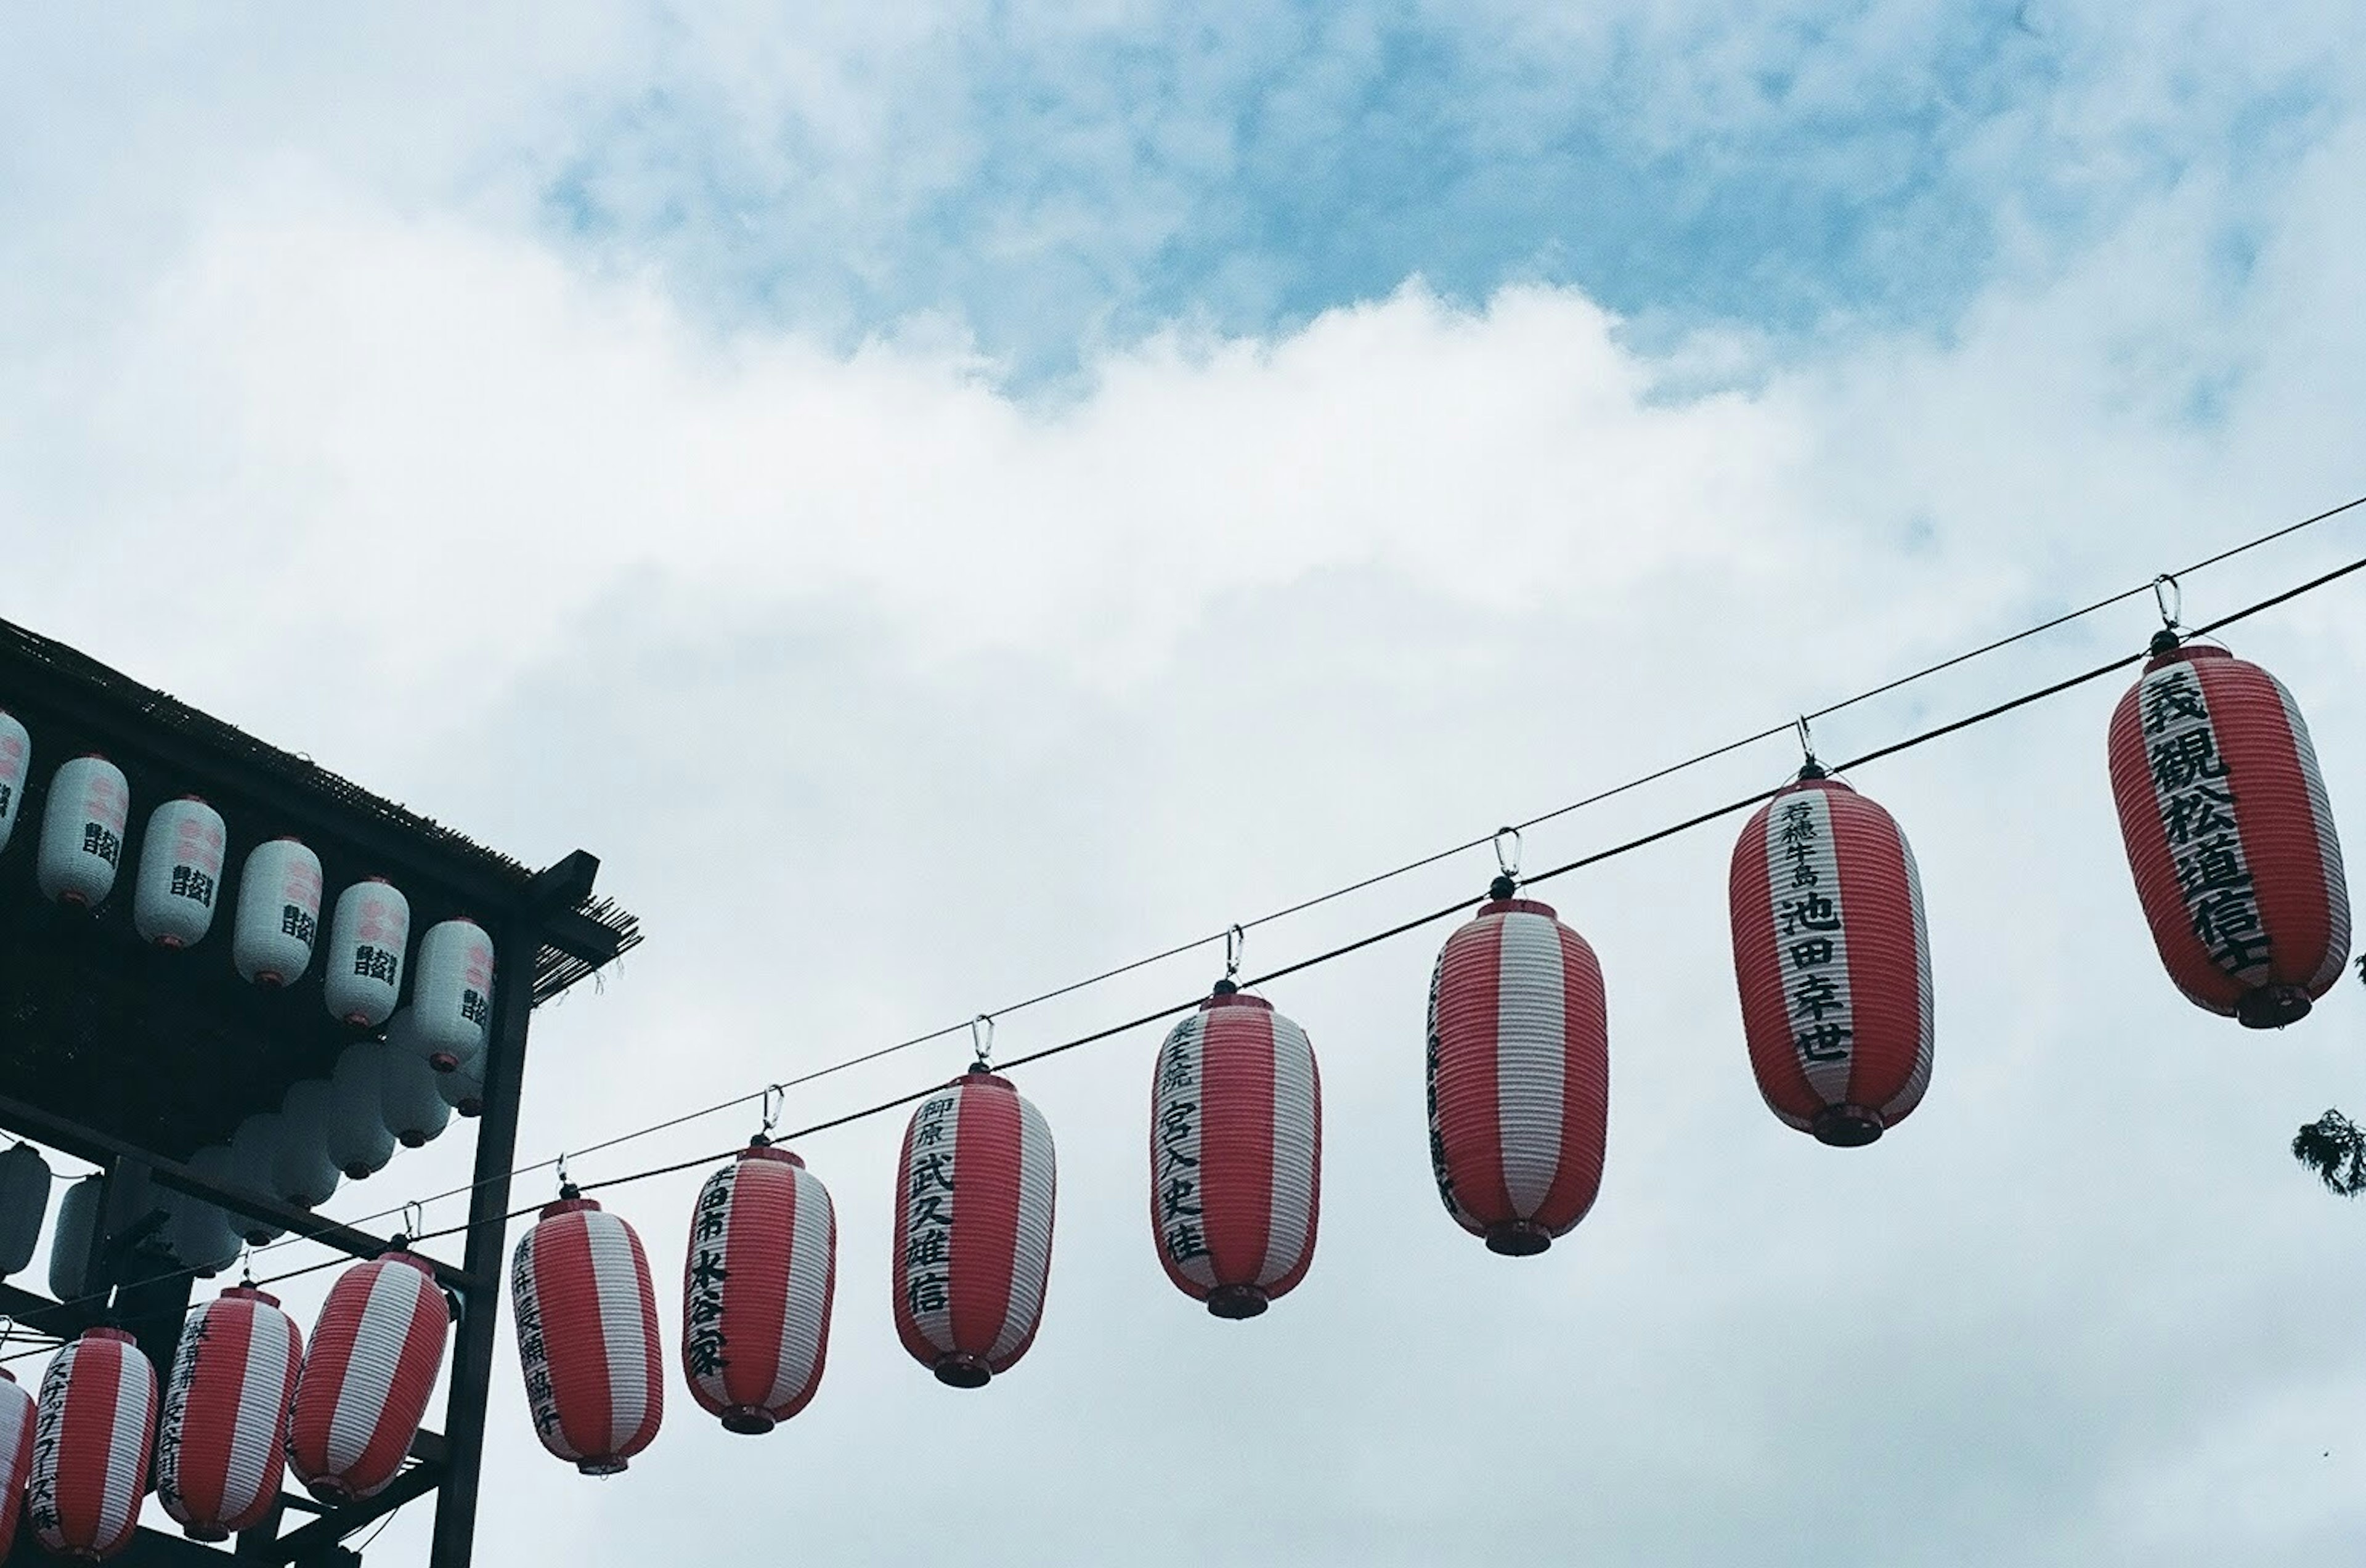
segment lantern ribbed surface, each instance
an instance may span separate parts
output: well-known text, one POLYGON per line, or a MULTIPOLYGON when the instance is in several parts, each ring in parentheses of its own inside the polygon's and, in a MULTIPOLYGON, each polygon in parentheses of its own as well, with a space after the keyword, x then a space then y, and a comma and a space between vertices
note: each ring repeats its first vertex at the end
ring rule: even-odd
POLYGON ((257 845, 248 855, 242 870, 232 930, 233 964, 242 976, 252 984, 275 988, 290 985, 308 968, 318 935, 323 887, 322 870, 317 855, 299 840, 283 836, 257 845))
MULTIPOLYGON (((21 723, 6 712, 0 712, 0 848, 5 848, 22 812, 25 788, 32 760, 30 737, 21 723)), ((0 1552, 5 1552, 5 1542, 0 1542, 0 1552)))
POLYGON ((2156 947, 2173 982, 2196 1005, 2254 1027, 2280 1027, 2304 1016, 2340 976, 2349 951, 2350 923, 2340 847, 2308 729, 2289 692, 2270 673, 2216 647, 2191 644, 2158 652, 2115 709, 2108 735, 2111 773, 2126 853, 2156 947))
POLYGON ((397 1475, 419 1428, 444 1359, 450 1323, 449 1309, 425 1258, 396 1251, 347 1269, 331 1289, 311 1334, 287 1421, 287 1459, 296 1476, 317 1496, 335 1502, 366 1498, 384 1489, 397 1475))
POLYGON ((0 1367, 0 1561, 5 1561, 12 1549, 19 1522, 26 1488, 31 1472, 38 1413, 34 1399, 5 1367, 0 1367))
POLYGON ((421 937, 414 965, 411 1034, 433 1069, 442 1074, 455 1070, 463 1055, 479 1047, 489 1025, 492 993, 494 956, 491 940, 482 928, 465 918, 439 921, 421 937))
POLYGON ((323 958, 323 998, 330 1013, 353 1028, 377 1028, 393 1013, 400 989, 402 968, 408 946, 411 914, 406 896, 381 878, 372 877, 346 887, 336 901, 323 958))
POLYGON ((71 907, 92 908, 103 902, 113 887, 122 858, 130 805, 129 786, 120 770, 101 756, 86 755, 64 762, 52 777, 36 855, 37 882, 45 897, 71 907))
POLYGON ((283 1470, 283 1436, 302 1357, 301 1337, 275 1297, 241 1285, 197 1308, 185 1323, 166 1393, 155 1455, 155 1484, 159 1502, 191 1539, 216 1542, 261 1522, 278 1495, 283 1470))
POLYGON ((1598 1192, 1605 1157, 1608 1092, 1606 1001, 1600 967, 1590 945, 1540 901, 1503 896, 1487 902, 1444 944, 1433 973, 1428 1010, 1428 1101, 1434 1172, 1442 1199, 1457 1222, 1499 1253, 1516 1256, 1541 1252, 1586 1215, 1598 1192))
POLYGON ((325 1140, 326 1154, 348 1179, 363 1179, 383 1168, 391 1160, 397 1139, 386 1111, 385 1079, 389 1049, 383 1041, 365 1041, 351 1043, 340 1054, 331 1077, 331 1098, 325 1140))
POLYGON ((1918 871, 1910 848, 1889 813, 1839 781, 1816 775, 1786 787, 1752 818, 1736 844, 1729 877, 1734 958, 1749 1053, 1763 1098, 1780 1120, 1837 1147, 1869 1144, 1916 1109, 1927 1087, 1932 1064, 1932 1010, 1927 934, 1918 871))
POLYGON ((617 1473, 657 1436, 663 1412, 663 1359, 651 1277, 641 1245, 631 1225, 590 1200, 569 1197, 543 1208, 539 1223, 521 1239, 513 1256, 511 1284, 528 1404, 538 1437, 551 1453, 593 1476, 617 1473))
POLYGON ((134 888, 133 922, 142 940, 171 950, 195 945, 210 930, 227 846, 226 829, 220 815, 197 796, 185 796, 163 803, 151 814, 141 842, 134 888))
POLYGON ((1319 1076, 1311 1044, 1301 1028, 1261 999, 1224 988, 1173 1028, 1159 1049, 1154 1076, 1149 1144, 1151 1222, 1162 1265, 1174 1284, 1221 1317, 1254 1316, 1301 1282, 1313 1257, 1319 1219, 1321 1128, 1319 1076))
POLYGON ((926 1098, 908 1124, 898 1166, 897 1209, 891 1264, 894 1319, 905 1348, 949 1386, 977 1387, 1015 1364, 1028 1350, 1038 1327, 1048 1280, 1056 1195, 1055 1153, 1047 1122, 1008 1081, 978 1066, 926 1098))
POLYGON ((685 1265, 682 1365, 694 1401, 735 1432, 760 1434, 798 1413, 811 1401, 824 1371, 834 1295, 836 1242, 834 1211, 827 1190, 796 1156, 784 1149, 761 1145, 745 1149, 734 1164, 710 1176, 693 1208, 685 1265))
POLYGON ((88 1330, 52 1357, 41 1383, 25 1514, 39 1540, 53 1553, 75 1561, 102 1562, 122 1551, 132 1540, 146 1493, 159 1398, 153 1370, 127 1332, 100 1326, 88 1330))

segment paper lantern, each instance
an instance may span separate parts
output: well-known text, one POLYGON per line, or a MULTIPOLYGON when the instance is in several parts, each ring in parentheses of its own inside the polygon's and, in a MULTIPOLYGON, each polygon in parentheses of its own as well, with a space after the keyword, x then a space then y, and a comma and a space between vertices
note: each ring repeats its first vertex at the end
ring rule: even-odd
POLYGON ((433 1075, 435 1088, 447 1105, 464 1118, 475 1118, 482 1113, 487 1048, 481 1042, 477 1048, 459 1056, 452 1072, 433 1075))
POLYGON ((221 817, 197 796, 185 796, 161 804, 150 818, 142 840, 133 903, 134 925, 143 940, 169 950, 196 945, 209 931, 228 840, 221 817))
POLYGON ((1474 918, 1448 936, 1433 970, 1428 1008, 1427 1088, 1433 1169, 1442 1199, 1455 1221, 1501 1255, 1524 1256, 1541 1252, 1582 1220, 1596 1200, 1605 1159, 1608 1090, 1606 1007, 1601 970, 1591 946, 1543 903, 1517 897, 1513 881, 1499 877, 1474 918))
POLYGON ((120 862, 130 804, 129 786, 120 770, 105 759, 94 754, 77 757, 61 766, 51 780, 37 855, 37 882, 44 896, 65 906, 87 908, 102 903, 112 888, 120 862))
POLYGON ((1749 1053, 1762 1095, 1779 1120, 1835 1147, 1867 1145, 1910 1114, 1924 1096, 1932 1064, 1932 1015, 1927 931, 1916 861, 1897 823, 1884 809, 1810 762, 1799 781, 1774 796, 1747 823, 1733 852, 1729 882, 1735 964, 1749 1053))
POLYGON ((88 1272, 105 1195, 104 1176, 94 1173, 69 1185, 59 1202, 48 1264, 48 1278, 51 1297, 62 1303, 74 1303, 96 1292, 88 1272))
POLYGON ((2178 643, 2164 632, 2138 682, 2119 702, 2108 732, 2111 773, 2127 857, 2158 951, 2173 982, 2196 1005, 2254 1028, 2280 1027, 2303 1018, 2340 976, 2349 951, 2350 925, 2341 852, 2309 732, 2292 694, 2269 672, 2214 646, 2178 643))
MULTIPOLYGON (((276 1111, 248 1115, 237 1125, 229 1143, 231 1167, 228 1185, 237 1190, 258 1197, 276 1197, 274 1169, 280 1136, 281 1118, 276 1111)), ((285 1233, 258 1220, 234 1218, 247 1242, 262 1247, 285 1233)))
MULTIPOLYGON (((0 710, 0 848, 5 848, 23 807, 25 786, 29 774, 31 757, 30 738, 19 720, 0 710)), ((5 1540, 0 1540, 0 1553, 5 1553, 5 1540)))
POLYGON ((39 1539, 51 1552, 75 1561, 102 1562, 120 1552, 132 1540, 148 1485, 158 1398, 154 1371, 128 1332, 95 1326, 55 1353, 43 1378, 37 1416, 33 1460, 26 1498, 26 1516, 39 1539))
POLYGON ((322 894, 322 871, 316 854, 297 839, 281 837, 259 844, 248 855, 242 874, 233 929, 233 964, 242 976, 253 984, 275 989, 292 984, 309 966, 317 933, 322 894))
POLYGON ((355 1028, 377 1028, 393 1013, 400 992, 402 964, 408 943, 410 912, 406 897, 382 878, 372 877, 345 888, 336 903, 324 960, 324 997, 331 1014, 355 1028))
MULTIPOLYGON (((242 1221, 234 1220, 225 1210, 205 1200, 183 1193, 168 1193, 166 1201, 168 1243, 176 1260, 199 1276, 210 1276, 237 1258, 241 1247, 242 1221)), ((198 1151, 186 1163, 198 1177, 225 1187, 236 1186, 234 1157, 227 1145, 213 1145, 198 1151)))
POLYGON ((1321 1140, 1320 1077, 1304 1031, 1261 998, 1238 993, 1229 980, 1168 1033, 1155 1059, 1150 1134, 1151 1222, 1162 1264, 1173 1283, 1221 1318, 1252 1317, 1300 1283, 1313 1256, 1319 1215, 1321 1140))
MULTIPOLYGON (((39 1151, 29 1145, 19 1143, 0 1153, 0 1278, 17 1273, 28 1267, 46 1219, 52 1179, 51 1168, 39 1151)), ((0 1557, 5 1557, 5 1547, 0 1547, 0 1557)))
POLYGON ((538 1224, 520 1240, 513 1258, 512 1289, 525 1389, 535 1430, 546 1450, 590 1476, 617 1474, 655 1438, 663 1415, 663 1374, 659 1331, 650 1273, 638 1237, 628 1224, 566 1188, 560 1200, 542 1209, 538 1224))
POLYGON ((895 1321, 906 1349, 951 1387, 979 1388, 1023 1357, 1036 1334, 1048 1280, 1056 1195, 1054 1150, 1048 1125, 1033 1106, 981 1064, 922 1101, 907 1128, 900 1157, 892 1271, 895 1321))
POLYGON ((741 1152, 736 1162, 708 1178, 693 1209, 685 1268, 682 1364, 694 1400, 734 1433, 760 1434, 800 1412, 812 1400, 824 1371, 834 1294, 836 1246, 834 1213, 828 1192, 797 1156, 761 1142, 741 1152))
POLYGON ((493 979, 493 947, 490 936, 472 920, 455 918, 432 926, 421 939, 413 982, 412 1029, 414 1037, 434 1071, 449 1073, 456 1067, 462 1055, 480 1046, 490 1018, 493 979))
POLYGON ((272 1168, 272 1192, 283 1201, 300 1208, 314 1208, 332 1196, 342 1174, 328 1150, 332 1094, 326 1079, 307 1079, 292 1085, 283 1098, 272 1168))
POLYGON ((155 1456, 155 1486, 160 1504, 194 1540, 219 1541, 263 1521, 278 1495, 283 1470, 282 1442, 302 1357, 301 1337, 275 1297, 249 1286, 234 1286, 190 1314, 182 1331, 164 1402, 155 1456))
POLYGON ((429 1260, 397 1250, 346 1270, 331 1289, 310 1338, 287 1423, 287 1453, 293 1472, 314 1495, 333 1503, 373 1496, 395 1479, 417 1433, 443 1361, 451 1318, 449 1305, 435 1282, 429 1260))
POLYGON ((380 1064, 385 1122, 405 1147, 418 1148, 440 1134, 449 1122, 451 1108, 438 1089, 439 1075, 428 1066, 411 1030, 411 1010, 406 1008, 395 1014, 388 1028, 385 1055, 380 1064))
POLYGON ((386 1114, 385 1068, 389 1049, 382 1041, 361 1041, 349 1045, 340 1054, 332 1075, 326 1146, 328 1155, 348 1179, 363 1179, 388 1165, 398 1142, 386 1114))
POLYGON ((13 1548, 25 1492, 31 1472, 38 1414, 35 1401, 6 1367, 0 1367, 0 1561, 6 1561, 13 1548))

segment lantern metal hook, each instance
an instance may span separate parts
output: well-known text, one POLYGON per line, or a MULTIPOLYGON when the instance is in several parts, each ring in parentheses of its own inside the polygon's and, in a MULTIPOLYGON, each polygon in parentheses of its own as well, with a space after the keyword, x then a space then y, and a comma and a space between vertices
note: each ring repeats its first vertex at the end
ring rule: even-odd
POLYGON ((2174 631, 2180 628, 2181 617, 2181 586, 2174 574, 2161 573, 2151 583, 2157 609, 2162 619, 2165 629, 2174 631))
POLYGON ((1523 847, 1522 834, 1518 828, 1507 825, 1498 829, 1493 838, 1493 846, 1501 874, 1505 877, 1517 879, 1523 847), (1507 852, 1505 842, 1507 837, 1510 842, 1507 852))
POLYGON ((12 1314, 0 1314, 0 1348, 4 1348, 14 1337, 16 1321, 12 1314))
POLYGON ((247 1243, 242 1247, 240 1258, 240 1287, 253 1289, 254 1284, 252 1273, 253 1244, 247 1243))
POLYGON ((1243 924, 1235 923, 1229 927, 1225 934, 1225 977, 1228 981, 1235 979, 1242 964, 1245 942, 1245 931, 1243 924))
POLYGON ((402 1227, 405 1234, 411 1240, 418 1240, 423 1231, 423 1203, 416 1199, 404 1202, 402 1213, 402 1227))
POLYGON ((756 1142, 760 1145, 769 1145, 784 1105, 786 1085, 780 1083, 766 1085, 761 1097, 760 1127, 756 1142))
POLYGON ((1801 714, 1795 721, 1796 731, 1803 754, 1803 761, 1798 776, 1802 781, 1826 777, 1827 772, 1815 754, 1808 716, 1801 714))
POLYGON ((562 1199, 569 1198, 575 1195, 569 1179, 568 1161, 568 1155, 562 1151, 557 1157, 555 1164, 557 1179, 562 1199))
POLYGON ((992 1014, 981 1013, 974 1018, 970 1025, 975 1059, 974 1071, 988 1071, 991 1067, 995 1021, 992 1014))

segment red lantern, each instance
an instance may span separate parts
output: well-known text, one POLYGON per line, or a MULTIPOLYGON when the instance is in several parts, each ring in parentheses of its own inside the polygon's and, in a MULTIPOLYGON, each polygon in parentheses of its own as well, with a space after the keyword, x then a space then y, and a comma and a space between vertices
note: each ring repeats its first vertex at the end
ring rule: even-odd
POLYGON ((397 1250, 348 1269, 333 1285, 320 1313, 298 1379, 287 1423, 287 1456, 293 1472, 315 1495, 336 1503, 371 1497, 393 1481, 417 1434, 444 1358, 452 1314, 426 1258, 397 1250))
POLYGON ((1036 1109, 982 1061, 921 1103, 907 1128, 901 1154, 892 1268, 895 1319, 904 1347, 947 1385, 975 1389, 1014 1365, 1027 1351, 1036 1333, 1048 1279, 1055 1204, 1055 1155, 1048 1125, 1036 1109))
POLYGON ((1319 1219, 1321 1144, 1320 1084, 1314 1056, 1304 1031, 1261 998, 1240 994, 1226 979, 1195 1013, 1176 1024, 1159 1051, 1154 1082, 1150 1139, 1152 1224, 1163 1266, 1175 1285, 1222 1318, 1252 1317, 1300 1283, 1313 1259, 1319 1219))
POLYGON ((683 1370, 694 1400, 734 1433, 760 1434, 799 1412, 811 1401, 824 1371, 834 1293, 836 1223, 828 1192, 794 1153, 760 1142, 704 1183, 693 1213, 684 1276, 683 1370))
MULTIPOLYGON (((13 1545, 24 1495, 32 1466, 37 1412, 34 1399, 4 1367, 0 1367, 0 1561, 6 1561, 13 1545)), ((5 760, 5 747, 0 747, 0 760, 5 760)))
POLYGON ((57 1352, 47 1369, 41 1387, 26 1510, 39 1540, 51 1552, 75 1561, 102 1562, 125 1549, 133 1538, 148 1483, 158 1400, 154 1371, 129 1333, 96 1326, 57 1352))
POLYGON ((2350 925, 2340 849, 2308 729, 2289 692, 2269 672, 2214 646, 2177 644, 2173 633, 2158 635, 2143 676, 2118 704, 2109 732, 2111 774, 2127 856, 2158 951, 2174 984, 2197 1005, 2256 1029, 2298 1021, 2338 978, 2349 954, 2350 925))
POLYGON ((1927 1086, 1932 1061, 1932 996, 1927 936, 1918 874, 1911 850, 1889 814, 1810 761, 1797 783, 1777 794, 1746 826, 1732 854, 1729 886, 1735 963, 1749 1053, 1762 1094, 1779 1120, 1836 1147, 1868 1145, 1915 1110, 1927 1086))
POLYGON ((195 1311, 185 1323, 166 1393, 156 1459, 156 1492, 165 1510, 191 1539, 216 1542, 261 1522, 279 1495, 286 1423, 302 1359, 301 1336, 274 1297, 251 1287, 238 1285, 195 1311))
POLYGON ((1440 1193, 1455 1220, 1501 1255, 1539 1254, 1583 1220, 1597 1196, 1604 1164, 1608 1092, 1606 1005, 1600 966, 1585 939, 1558 921, 1550 905, 1520 897, 1509 874, 1498 878, 1474 918, 1448 937, 1433 973, 1428 1010, 1427 1081, 1433 1166, 1440 1193))
POLYGON ((526 1393, 537 1434, 546 1450, 590 1475, 616 1474, 655 1438, 662 1417, 663 1381, 659 1332, 650 1273, 638 1237, 627 1223, 563 1186, 561 1200, 543 1208, 537 1225, 522 1238, 513 1258, 512 1287, 526 1393))

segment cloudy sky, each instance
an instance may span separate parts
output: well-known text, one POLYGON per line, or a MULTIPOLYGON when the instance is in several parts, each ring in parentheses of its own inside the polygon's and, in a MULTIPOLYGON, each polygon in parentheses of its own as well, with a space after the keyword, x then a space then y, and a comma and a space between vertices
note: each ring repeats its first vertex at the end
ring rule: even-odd
MULTIPOLYGON (((1033 993, 1572 800, 2366 491, 2366 12, 2341 3, 1610 0, 1583 6, 1341 3, 658 6, 588 1, 558 10, 307 14, 153 7, 117 31, 55 6, 0 25, 0 611, 533 862, 589 847, 649 944, 538 1022, 522 1153, 535 1159, 1033 993)), ((2190 1008, 2159 974, 2119 851, 2101 751, 2113 681, 1854 774, 1913 839, 1932 925, 1938 1070, 1920 1114, 1869 1150, 1825 1150, 1764 1111, 1744 1063, 1724 916, 1729 821, 1549 886, 1606 970, 1614 1071, 1609 1168, 1594 1216, 1541 1258, 1496 1258, 1448 1222, 1425 1163, 1420 1022, 1436 927, 1269 987, 1314 1040, 1328 1092, 1324 1235, 1306 1285, 1252 1324, 1215 1323, 1163 1280, 1142 1214, 1151 1031, 1022 1072, 1059 1139, 1060 1227, 1043 1332, 1025 1363, 978 1394, 942 1390, 896 1346, 885 1289, 894 1114, 803 1145, 839 1206, 841 1291, 828 1378, 811 1410, 762 1440, 726 1436, 675 1388, 665 1435, 622 1479, 587 1482, 535 1446, 504 1337, 479 1561, 635 1563, 685 1550, 831 1562, 2209 1564, 2354 1551, 2366 1529, 2366 1212, 2317 1192, 2282 1148, 2327 1103, 2366 1109, 2354 985, 2286 1034, 2257 1037, 2190 1008)), ((2342 827, 2366 841, 2366 590, 2345 583, 2228 634, 2291 684, 2313 723, 2342 827)), ((1846 756, 2142 644, 2153 613, 2135 603, 1825 721, 1821 748, 1846 756)), ((1786 777, 1797 750, 1774 740, 1531 834, 1530 863, 1553 863, 1786 777)), ((1484 850, 1255 932, 1249 967, 1269 967, 1484 887, 1484 850)), ((1217 971, 1215 947, 1005 1021, 1009 1055, 1196 994, 1217 971)), ((2188 581, 2199 621, 2366 551, 2364 512, 2188 581)), ((952 1041, 797 1092, 788 1121, 817 1121, 958 1070, 952 1041)), ((650 1245, 670 1332, 693 1172, 614 1195, 650 1245)), ((450 1185, 469 1156, 459 1133, 334 1201, 353 1215, 450 1185)), ((752 1130, 738 1113, 577 1162, 587 1179, 725 1146, 752 1130)), ((421 1561, 428 1509, 414 1506, 370 1560, 421 1561)))

